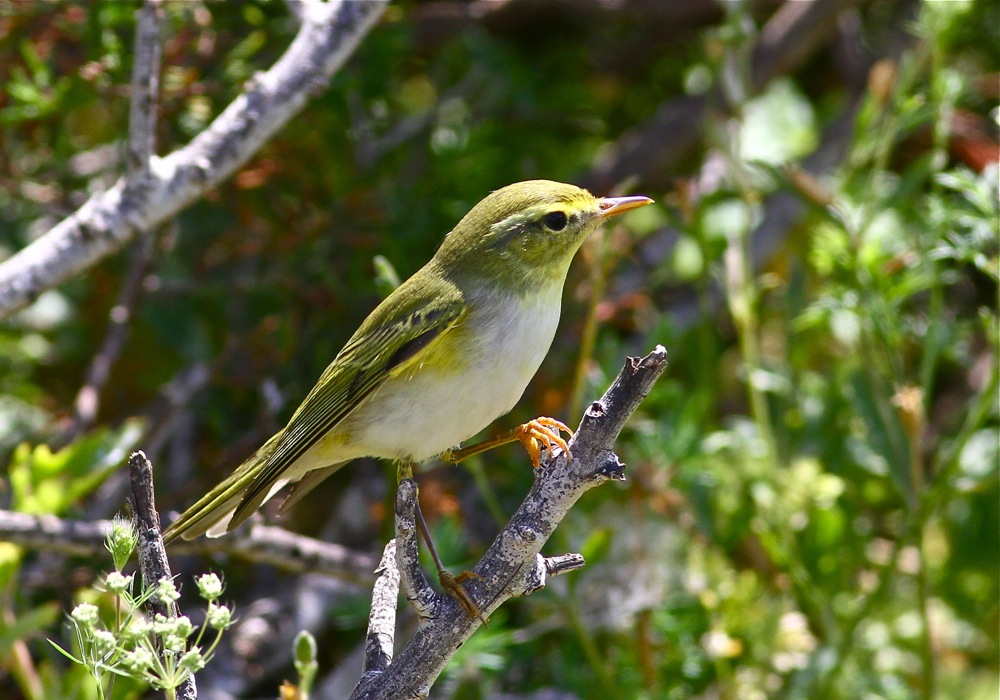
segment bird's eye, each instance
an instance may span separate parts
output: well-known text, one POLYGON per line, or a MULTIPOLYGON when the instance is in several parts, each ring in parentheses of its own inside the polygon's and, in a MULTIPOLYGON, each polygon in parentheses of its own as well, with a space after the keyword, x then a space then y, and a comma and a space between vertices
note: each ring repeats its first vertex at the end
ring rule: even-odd
POLYGON ((566 226, 568 221, 567 216, 563 211, 555 211, 547 214, 543 217, 542 221, 546 228, 553 231, 562 231, 566 226))

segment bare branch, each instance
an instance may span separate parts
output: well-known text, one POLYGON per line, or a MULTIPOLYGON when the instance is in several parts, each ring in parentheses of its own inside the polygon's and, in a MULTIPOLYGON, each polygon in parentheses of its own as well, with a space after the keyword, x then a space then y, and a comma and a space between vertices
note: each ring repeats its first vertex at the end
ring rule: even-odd
MULTIPOLYGON (((369 554, 288 532, 282 528, 255 524, 223 538, 202 538, 196 541, 177 541, 171 545, 171 554, 226 555, 257 563, 266 563, 294 573, 317 573, 368 587, 378 561, 369 554)), ((64 519, 49 515, 36 515, 0 510, 0 541, 10 542, 38 551, 47 551, 74 556, 106 556, 105 541, 111 526, 111 520, 77 521, 64 519)))
MULTIPOLYGON (((602 399, 591 404, 569 446, 573 461, 558 453, 544 462, 527 497, 474 570, 482 579, 468 580, 463 584, 486 616, 511 597, 525 595, 543 586, 551 568, 557 571, 583 565, 578 555, 546 561, 539 552, 564 516, 584 492, 605 481, 624 479, 624 467, 611 449, 622 428, 666 367, 666 350, 659 345, 645 358, 630 358, 602 399)), ((421 570, 413 561, 416 548, 416 529, 413 514, 417 491, 412 481, 403 480, 397 493, 397 559, 408 595, 417 597, 421 626, 397 658, 381 673, 368 673, 351 698, 425 697, 445 664, 481 623, 469 617, 453 598, 431 591, 421 570)))
MULTIPOLYGON (((670 188, 678 167, 695 153, 701 141, 706 112, 713 105, 722 104, 721 91, 715 90, 705 95, 684 95, 665 102, 648 122, 622 136, 611 151, 594 166, 581 183, 593 191, 610 191, 627 179, 638 176, 646 186, 670 188)), ((790 73, 799 68, 827 42, 836 37, 837 21, 841 15, 854 9, 861 1, 827 2, 823 0, 811 0, 798 2, 786 2, 762 29, 752 55, 751 81, 754 89, 759 91, 776 76, 790 73)))
MULTIPOLYGON (((159 516, 155 508, 152 465, 140 450, 129 457, 129 469, 132 488, 131 505, 139 536, 137 550, 139 566, 145 589, 155 588, 160 580, 171 580, 172 576, 160 530, 159 516)), ((152 618, 155 613, 171 618, 180 615, 176 603, 163 602, 155 594, 148 597, 145 604, 152 618)), ((182 700, 196 700, 197 694, 194 676, 190 675, 176 689, 176 697, 182 700)))
POLYGON ((127 177, 129 181, 138 182, 149 176, 151 160, 155 153, 156 143, 157 105, 159 93, 159 77, 162 52, 162 29, 164 13, 160 0, 146 0, 137 13, 133 69, 127 153, 127 177))
POLYGON ((363 669, 359 686, 363 685, 369 677, 380 674, 392 662, 395 631, 396 609, 400 583, 400 574, 396 564, 396 540, 392 539, 386 546, 377 572, 379 575, 373 588, 369 625, 366 637, 363 669))
POLYGON ((91 426, 96 419, 100 403, 100 395, 111 374, 111 370, 121 354, 128 336, 135 310, 141 295, 142 283, 152 264, 157 237, 153 231, 143 235, 131 253, 127 271, 116 301, 109 312, 108 323, 104 338, 99 349, 92 359, 87 369, 84 381, 75 398, 73 421, 67 431, 55 442, 60 445, 68 444, 91 426))
POLYGON ((404 479, 398 484, 395 507, 396 558, 403 589, 409 602, 423 624, 435 614, 434 609, 438 595, 431 586, 419 561, 419 548, 416 518, 418 491, 416 484, 412 479, 404 479))
POLYGON ((245 92, 188 145, 163 158, 151 158, 145 187, 131 188, 125 178, 108 190, 94 195, 80 209, 0 265, 0 319, 25 306, 44 291, 67 280, 123 246, 139 232, 149 230, 177 214, 245 163, 267 140, 303 108, 309 98, 323 89, 334 72, 343 64, 384 10, 387 0, 349 1, 303 3, 303 22, 290 47, 271 69, 250 81, 245 92))

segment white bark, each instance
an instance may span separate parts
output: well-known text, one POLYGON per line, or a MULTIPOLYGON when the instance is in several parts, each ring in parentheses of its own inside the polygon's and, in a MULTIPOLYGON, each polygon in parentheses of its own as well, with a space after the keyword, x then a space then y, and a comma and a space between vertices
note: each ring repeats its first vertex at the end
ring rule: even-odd
MULTIPOLYGON (((291 45, 271 69, 255 77, 224 112, 186 146, 162 158, 151 156, 145 164, 130 161, 129 174, 108 190, 94 195, 74 213, 0 265, 0 318, 4 318, 33 301, 39 294, 73 277, 131 241, 137 233, 151 229, 173 217, 240 167, 273 135, 304 107, 309 98, 324 89, 333 73, 342 66, 384 10, 388 0, 336 1, 302 3, 302 24, 291 45)), ((146 124, 131 126, 130 153, 151 153, 150 105, 139 105, 132 115, 146 124)))

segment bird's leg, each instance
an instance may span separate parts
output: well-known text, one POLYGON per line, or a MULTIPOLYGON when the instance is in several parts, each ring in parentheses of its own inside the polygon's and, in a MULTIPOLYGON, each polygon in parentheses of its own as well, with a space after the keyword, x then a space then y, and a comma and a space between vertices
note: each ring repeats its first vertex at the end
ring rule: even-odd
POLYGON ((416 507, 416 517, 418 528, 422 535, 437 569, 439 582, 443 589, 456 600, 470 618, 477 617, 488 628, 487 622, 466 589, 462 586, 462 582, 474 578, 481 579, 482 577, 471 571, 463 571, 457 577, 445 568, 435 549, 427 526, 421 511, 418 500, 416 507))
POLYGON ((560 436, 560 431, 572 436, 574 431, 558 420, 548 417, 539 417, 499 436, 468 447, 448 450, 440 455, 442 461, 457 463, 469 457, 501 445, 516 441, 521 443, 528 453, 534 467, 539 469, 542 444, 550 449, 554 446, 560 447, 569 461, 571 457, 567 442, 560 436))
MULTIPOLYGON (((443 589, 456 600, 470 618, 476 617, 488 628, 488 624, 478 607, 462 584, 466 580, 483 577, 470 571, 462 571, 457 577, 445 568, 438 554, 434 545, 420 506, 418 488, 415 506, 416 521, 418 528, 438 571, 438 580, 443 589)), ((400 462, 397 466, 397 480, 412 479, 413 467, 411 463, 400 462)))

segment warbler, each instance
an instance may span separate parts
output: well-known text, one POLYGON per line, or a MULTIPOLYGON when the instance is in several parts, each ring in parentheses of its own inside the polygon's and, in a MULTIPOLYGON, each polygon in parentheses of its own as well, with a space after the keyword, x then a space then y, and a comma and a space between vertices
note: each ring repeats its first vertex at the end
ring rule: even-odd
POLYGON ((472 208, 445 238, 433 258, 375 308, 327 368, 286 425, 227 478, 182 514, 164 533, 164 540, 220 535, 237 527, 287 483, 295 484, 281 512, 349 460, 366 456, 394 460, 408 466, 438 456, 453 462, 503 442, 522 441, 537 468, 541 448, 556 446, 569 453, 559 431, 571 432, 554 418, 538 418, 488 442, 459 450, 458 446, 514 407, 548 351, 559 321, 562 292, 572 258, 590 233, 610 217, 653 202, 644 196, 598 198, 574 185, 534 179, 494 191, 472 208))

